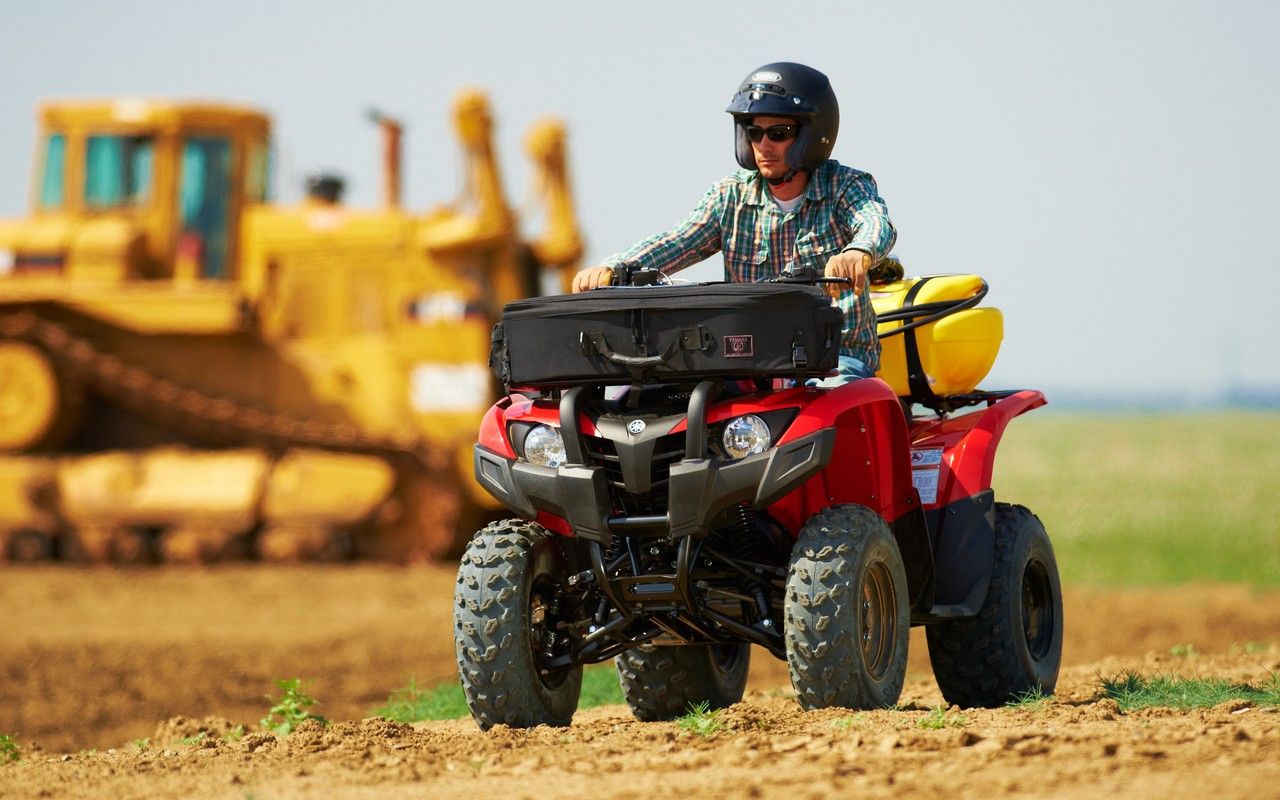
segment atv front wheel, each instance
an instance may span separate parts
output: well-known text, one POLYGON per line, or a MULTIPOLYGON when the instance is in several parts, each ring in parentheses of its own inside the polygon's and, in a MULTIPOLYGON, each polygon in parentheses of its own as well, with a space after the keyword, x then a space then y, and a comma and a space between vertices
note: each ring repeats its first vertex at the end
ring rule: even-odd
POLYGON ((1043 525, 1031 511, 1021 506, 997 503, 995 526, 995 564, 985 603, 976 616, 927 625, 926 633, 929 653, 936 680, 947 702, 962 706, 993 707, 1002 705, 1028 692, 1039 691, 1050 695, 1055 689, 1062 653, 1063 612, 1060 582, 1053 550, 1043 525))
POLYGON ((741 700, 745 688, 749 664, 750 646, 746 644, 726 644, 711 646, 688 645, 654 647, 649 651, 639 648, 629 650, 616 658, 615 663, 623 693, 636 719, 643 721, 657 721, 674 719, 688 712, 689 708, 705 702, 709 709, 724 708, 741 700))
POLYGON ((784 623, 786 652, 791 678, 801 706, 806 709, 833 707, 864 709, 889 707, 898 701, 905 679, 909 633, 909 611, 905 570, 897 543, 885 522, 869 508, 853 505, 833 506, 813 516, 801 530, 792 551, 787 586, 784 623))
POLYGON ((468 706, 478 725, 485 730, 499 723, 522 728, 544 724, 562 727, 569 724, 578 705, 582 678, 582 665, 549 666, 548 662, 559 650, 556 628, 560 612, 560 594, 571 572, 557 538, 539 525, 516 519, 491 523, 474 536, 462 558, 455 591, 455 647, 460 676, 468 706))

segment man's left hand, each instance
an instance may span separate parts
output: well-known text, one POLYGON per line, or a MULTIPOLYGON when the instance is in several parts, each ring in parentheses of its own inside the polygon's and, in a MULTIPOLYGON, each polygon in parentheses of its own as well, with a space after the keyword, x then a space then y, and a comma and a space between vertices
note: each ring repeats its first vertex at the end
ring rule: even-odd
MULTIPOLYGON (((825 267, 825 277, 846 278, 851 279, 853 292, 859 296, 865 287, 867 272, 871 264, 871 258, 869 254, 859 250, 849 250, 837 254, 828 260, 825 267)), ((824 285, 829 296, 836 298, 846 290, 845 285, 838 283, 828 283, 824 285)))

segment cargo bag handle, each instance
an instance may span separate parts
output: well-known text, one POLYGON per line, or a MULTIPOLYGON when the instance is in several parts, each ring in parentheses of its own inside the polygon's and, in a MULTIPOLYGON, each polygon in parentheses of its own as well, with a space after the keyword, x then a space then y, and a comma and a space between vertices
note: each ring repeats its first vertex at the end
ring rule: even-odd
POLYGON ((638 379, 646 369, 655 368, 668 363, 681 349, 692 351, 706 350, 714 344, 714 338, 700 325, 681 328, 680 335, 658 354, 627 356, 614 351, 609 345, 602 332, 592 332, 584 331, 580 333, 580 345, 584 354, 590 356, 594 351, 613 363, 625 367, 638 379))

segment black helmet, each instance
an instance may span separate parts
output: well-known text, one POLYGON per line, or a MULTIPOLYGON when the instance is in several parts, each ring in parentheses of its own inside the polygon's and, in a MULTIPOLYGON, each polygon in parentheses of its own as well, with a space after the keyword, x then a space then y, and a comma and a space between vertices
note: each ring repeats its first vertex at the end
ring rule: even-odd
POLYGON ((759 67, 745 78, 726 111, 734 116, 737 163, 747 169, 756 169, 757 165, 745 128, 756 115, 796 118, 799 123, 798 137, 786 153, 786 164, 792 170, 813 170, 829 159, 839 128, 838 102, 825 74, 807 66, 790 62, 776 62, 759 67))

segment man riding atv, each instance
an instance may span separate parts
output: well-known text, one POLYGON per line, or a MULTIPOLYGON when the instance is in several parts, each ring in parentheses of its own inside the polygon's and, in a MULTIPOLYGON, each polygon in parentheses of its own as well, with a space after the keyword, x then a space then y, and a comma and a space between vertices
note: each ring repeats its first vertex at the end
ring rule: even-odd
POLYGON ((799 268, 815 269, 829 278, 844 278, 851 282, 825 284, 845 315, 838 374, 821 385, 832 386, 876 373, 880 349, 869 295, 863 291, 868 271, 891 251, 896 234, 872 176, 830 159, 839 128, 839 105, 826 75, 810 67, 786 61, 764 65, 746 76, 726 111, 734 117, 737 162, 742 168, 713 185, 693 212, 671 231, 653 236, 606 260, 604 265, 581 270, 572 281, 575 293, 606 285, 619 264, 657 270, 668 275, 723 251, 726 280, 753 282, 799 268))
POLYGON ((871 177, 828 160, 838 124, 835 100, 825 76, 801 65, 777 62, 750 74, 731 103, 741 171, 716 184, 686 222, 574 277, 575 293, 513 302, 493 331, 490 363, 507 392, 483 419, 474 453, 476 481, 513 513, 475 533, 461 561, 455 593, 454 637, 461 684, 479 726, 568 725, 577 707, 584 665, 614 660, 626 701, 639 720, 673 719, 694 706, 721 708, 742 698, 753 645, 786 662, 801 707, 886 708, 897 702, 905 679, 910 627, 925 625, 933 673, 947 703, 997 707, 1030 691, 1052 693, 1060 666, 1063 624, 1061 590, 1053 549, 1042 524, 1026 507, 996 501, 992 481, 996 448, 1010 420, 1046 402, 1038 390, 977 390, 997 352, 1003 329, 999 309, 977 308, 987 286, 979 276, 929 276, 877 283, 878 320, 865 287, 868 273, 892 246, 894 234, 871 177), (721 249, 728 281, 678 285, 659 279, 721 249), (913 416, 917 404, 936 415, 913 416))

